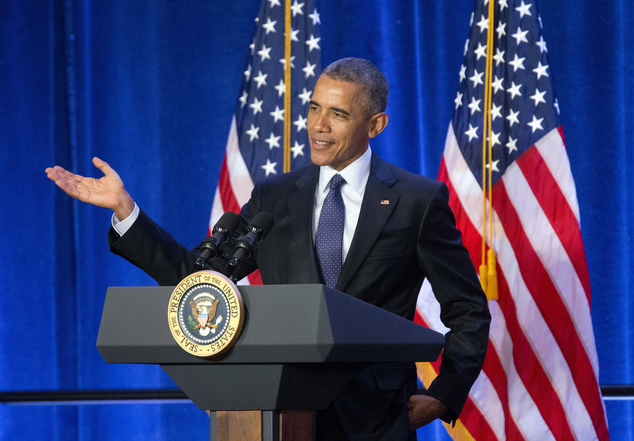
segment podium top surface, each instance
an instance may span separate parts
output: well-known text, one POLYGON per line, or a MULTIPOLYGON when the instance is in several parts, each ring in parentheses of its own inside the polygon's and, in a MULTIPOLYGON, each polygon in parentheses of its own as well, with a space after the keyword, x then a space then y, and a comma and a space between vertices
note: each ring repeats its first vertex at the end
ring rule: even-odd
POLYGON ((210 363, 247 364, 330 363, 364 363, 410 361, 431 361, 437 359, 444 344, 443 335, 343 293, 320 285, 266 285, 239 287, 246 310, 246 318, 242 332, 235 346, 221 358, 202 358, 189 354, 180 348, 172 336, 168 323, 168 304, 173 287, 112 287, 108 289, 97 341, 97 346, 105 361, 111 363, 155 364, 189 364, 210 363))

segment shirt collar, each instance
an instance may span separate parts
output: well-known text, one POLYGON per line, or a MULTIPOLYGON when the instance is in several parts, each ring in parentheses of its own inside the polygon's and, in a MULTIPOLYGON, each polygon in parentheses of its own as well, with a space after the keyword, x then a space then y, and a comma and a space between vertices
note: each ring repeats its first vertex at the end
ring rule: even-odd
POLYGON ((370 147, 368 147, 364 154, 358 158, 342 170, 338 171, 329 166, 321 166, 320 171, 318 187, 320 192, 325 192, 331 179, 335 174, 339 173, 351 187, 360 194, 364 191, 369 175, 372 152, 370 147))

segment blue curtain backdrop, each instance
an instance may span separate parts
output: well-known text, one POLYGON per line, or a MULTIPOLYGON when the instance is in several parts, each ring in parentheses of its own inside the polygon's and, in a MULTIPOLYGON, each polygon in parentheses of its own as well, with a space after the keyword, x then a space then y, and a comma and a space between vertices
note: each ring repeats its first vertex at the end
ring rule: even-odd
MULTIPOLYGON (((106 238, 110 212, 71 200, 44 177, 44 168, 58 163, 81 174, 99 175, 90 162, 93 155, 105 159, 119 172, 137 203, 181 242, 193 248, 205 235, 212 201, 260 0, 201 0, 193 2, 162 0, 93 1, 81 0, 0 0, 0 181, 0 391, 174 388, 173 384, 158 366, 106 365, 94 345, 107 286, 155 285, 144 273, 108 252, 106 238)), ((592 289, 592 310, 602 384, 634 384, 633 304, 634 159, 632 151, 634 108, 634 38, 630 28, 634 20, 632 0, 581 2, 574 0, 543 0, 539 5, 573 173, 576 181, 592 289)), ((474 0, 435 1, 320 0, 323 64, 348 55, 372 59, 385 73, 391 86, 388 129, 372 145, 382 157, 414 172, 436 177, 453 105, 474 0)), ((209 418, 192 404, 136 404, 118 405, 0 406, 0 440, 28 439, 67 440, 191 440, 206 436, 209 418)), ((634 409, 631 401, 606 401, 612 440, 633 439, 634 409)), ((426 439, 444 439, 442 428, 434 426, 425 430, 426 439)))

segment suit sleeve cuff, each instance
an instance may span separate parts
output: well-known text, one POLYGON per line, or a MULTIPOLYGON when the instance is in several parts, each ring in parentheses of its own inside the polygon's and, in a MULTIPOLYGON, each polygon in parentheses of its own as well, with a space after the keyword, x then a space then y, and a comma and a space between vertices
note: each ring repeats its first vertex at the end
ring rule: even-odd
POLYGON ((136 202, 133 211, 127 218, 123 220, 119 220, 113 213, 111 221, 113 229, 120 235, 118 236, 123 236, 127 232, 137 219, 139 215, 140 210, 136 202))

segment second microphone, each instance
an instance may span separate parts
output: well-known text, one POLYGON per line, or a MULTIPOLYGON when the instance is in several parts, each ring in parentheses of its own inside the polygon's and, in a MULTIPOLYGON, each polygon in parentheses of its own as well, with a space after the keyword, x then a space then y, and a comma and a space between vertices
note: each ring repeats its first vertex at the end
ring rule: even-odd
POLYGON ((255 245, 266 236, 273 226, 274 220, 273 216, 266 212, 261 212, 256 215, 248 226, 246 235, 240 236, 237 240, 234 247, 235 250, 233 256, 227 265, 228 275, 231 276, 240 262, 244 259, 247 259, 253 255, 255 245))

